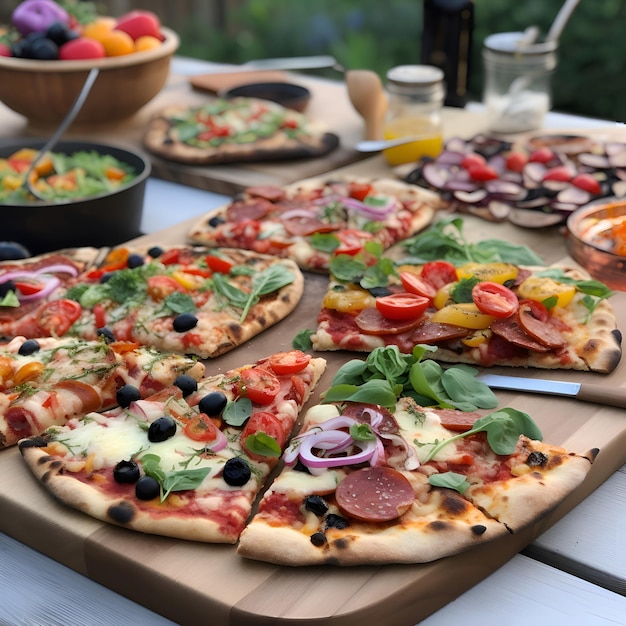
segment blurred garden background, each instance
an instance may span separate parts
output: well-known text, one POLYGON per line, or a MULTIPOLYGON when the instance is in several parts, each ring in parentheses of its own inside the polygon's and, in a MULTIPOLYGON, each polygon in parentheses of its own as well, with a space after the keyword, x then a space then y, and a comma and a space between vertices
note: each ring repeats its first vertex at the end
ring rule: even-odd
MULTIPOLYGON (((434 5, 452 14, 464 5, 470 5, 472 14, 471 43, 468 60, 467 100, 481 100, 482 82, 481 48, 485 37, 494 32, 520 31, 535 23, 545 35, 564 0, 351 0, 136 0, 112 0, 96 2, 66 0, 60 4, 74 4, 85 10, 94 5, 101 14, 118 15, 135 8, 152 10, 159 15, 163 24, 176 30, 182 39, 178 54, 220 62, 237 63, 256 58, 332 54, 346 68, 372 68, 384 78, 386 71, 395 65, 421 63, 425 11, 434 5)), ((626 0, 581 0, 561 37, 558 67, 553 80, 553 110, 626 122, 626 0)), ((0 0, 0 20, 5 22, 18 1, 0 0)), ((331 71, 326 76, 339 77, 331 71)))

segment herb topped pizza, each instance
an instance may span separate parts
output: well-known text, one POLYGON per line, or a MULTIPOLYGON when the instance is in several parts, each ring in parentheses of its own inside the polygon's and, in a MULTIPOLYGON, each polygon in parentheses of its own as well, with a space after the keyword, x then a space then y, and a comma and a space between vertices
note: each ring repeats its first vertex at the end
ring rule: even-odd
POLYGON ((377 178, 341 175, 330 177, 316 177, 285 186, 259 186, 249 187, 229 204, 202 217, 186 235, 191 242, 213 247, 226 246, 251 250, 293 260, 303 269, 326 272, 331 259, 340 254, 355 255, 369 243, 378 243, 385 249, 415 234, 430 224, 436 211, 441 206, 438 194, 389 178, 377 178))
POLYGON ((200 165, 318 157, 329 153, 339 145, 339 138, 327 130, 325 125, 293 110, 267 100, 252 98, 217 99, 198 106, 172 105, 162 110, 150 120, 143 140, 146 148, 152 153, 169 160, 183 163, 200 165))

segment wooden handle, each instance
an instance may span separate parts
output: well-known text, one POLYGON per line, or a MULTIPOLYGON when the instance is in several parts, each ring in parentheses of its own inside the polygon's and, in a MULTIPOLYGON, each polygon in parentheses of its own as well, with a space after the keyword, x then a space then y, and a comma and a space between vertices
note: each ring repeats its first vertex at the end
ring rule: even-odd
POLYGON ((582 384, 576 398, 583 401, 607 405, 617 407, 626 408, 626 389, 619 388, 612 388, 600 385, 589 385, 582 384))

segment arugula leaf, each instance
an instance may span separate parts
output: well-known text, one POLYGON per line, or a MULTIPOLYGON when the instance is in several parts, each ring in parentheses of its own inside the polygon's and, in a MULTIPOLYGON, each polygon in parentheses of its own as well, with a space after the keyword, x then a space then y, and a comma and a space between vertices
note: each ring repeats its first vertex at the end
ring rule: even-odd
POLYGON ((245 320, 250 309, 253 305, 257 303, 260 297, 272 293, 293 282, 294 274, 281 264, 274 264, 255 275, 252 279, 251 291, 249 293, 239 321, 241 323, 245 320))
POLYGON ((312 348, 312 344, 311 337, 316 331, 309 329, 301 329, 296 335, 292 341, 292 348, 300 350, 305 352, 312 348))
POLYGON ((457 491, 462 494, 466 491, 470 484, 466 477, 457 473, 448 471, 446 472, 430 475, 428 478, 428 482, 433 486, 449 488, 457 491))

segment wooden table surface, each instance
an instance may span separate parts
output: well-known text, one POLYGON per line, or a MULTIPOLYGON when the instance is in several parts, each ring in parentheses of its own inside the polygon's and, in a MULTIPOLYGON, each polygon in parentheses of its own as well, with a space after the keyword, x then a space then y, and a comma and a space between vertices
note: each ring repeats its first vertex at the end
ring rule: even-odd
MULTIPOLYGON (((621 410, 563 399, 499 392, 501 403, 522 409, 536 417, 548 441, 580 451, 597 446, 602 450, 583 486, 545 519, 518 535, 477 550, 426 565, 347 568, 284 568, 237 559, 231 546, 210 546, 135 533, 103 524, 59 505, 41 491, 22 464, 16 449, 0 453, 1 507, 0 530, 57 561, 178 623, 198 623, 210 615, 212 624, 414 624, 424 618, 426 624, 444 624, 456 614, 458 606, 484 608, 489 596, 498 595, 497 605, 505 607, 507 584, 517 585, 516 600, 530 582, 524 576, 553 582, 558 592, 532 599, 532 606, 543 606, 543 616, 571 611, 572 618, 582 615, 583 600, 600 600, 603 608, 592 613, 606 623, 619 623, 626 611, 620 579, 624 581, 624 540, 610 524, 617 509, 626 515, 624 471, 617 471, 626 461, 626 423, 621 410), (578 544, 590 536, 616 556, 593 563, 589 550, 577 555, 566 527, 573 508, 582 509, 591 502, 585 514, 594 525, 581 537, 581 524, 575 524, 578 544), (602 515, 607 507, 593 501, 600 492, 613 504, 611 516, 602 515), (517 554, 528 545, 526 556, 517 554), (573 584, 577 593, 566 591, 573 584)), ((237 350, 210 363, 217 371, 287 346, 297 329, 313 326, 324 284, 323 277, 308 274, 304 299, 290 318, 237 350)), ((565 257, 564 239, 558 229, 528 230, 466 218, 467 235, 472 241, 494 236, 530 245, 549 262, 565 257)), ((525 376, 612 384, 623 387, 626 379, 625 362, 610 376, 571 372, 523 371, 525 376)), ((151 241, 183 241, 189 222, 148 236, 151 241)), ((13 566, 18 573, 29 562, 36 571, 41 556, 25 550, 13 566)), ((614 301, 621 329, 626 327, 626 294, 619 294, 614 301)), ((321 354, 329 357, 329 371, 320 384, 322 390, 346 354, 321 354)), ((372 159, 351 167, 360 172, 381 171, 382 160, 372 159)), ((110 592, 89 583, 90 598, 86 607, 94 610, 97 598, 110 592)), ((167 623, 146 610, 144 623, 167 623)), ((41 623, 70 623, 75 609, 62 618, 41 623)), ((461 129, 471 134, 474 117, 468 116, 461 129)), ((14 550, 13 541, 4 536, 0 549, 14 550)), ((40 623, 23 621, 16 612, 8 623, 40 623)), ((115 623, 104 619, 103 609, 93 623, 115 623)), ((508 623, 525 623, 512 616, 508 623)), ((11 574, 1 570, 8 584, 11 574)), ((134 615, 136 605, 126 607, 134 615)))

